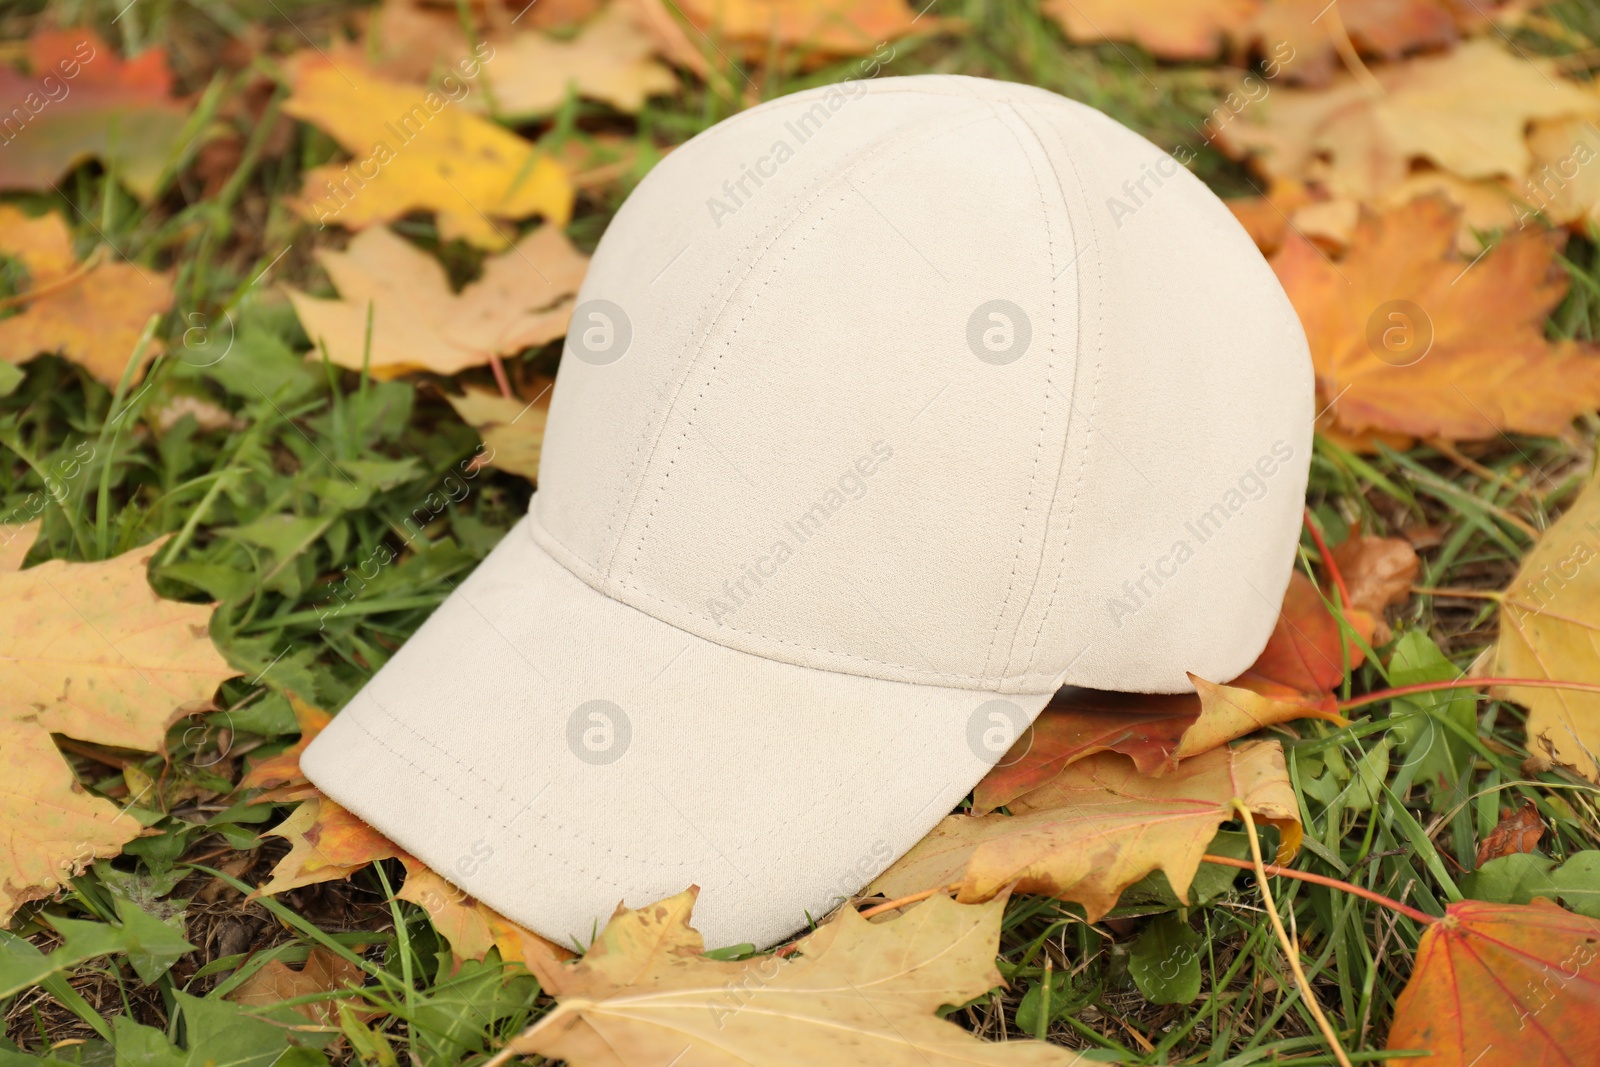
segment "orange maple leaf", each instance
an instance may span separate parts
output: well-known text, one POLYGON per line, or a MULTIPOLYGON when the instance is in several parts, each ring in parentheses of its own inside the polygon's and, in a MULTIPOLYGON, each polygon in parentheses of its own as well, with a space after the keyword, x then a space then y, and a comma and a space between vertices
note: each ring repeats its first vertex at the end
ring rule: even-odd
POLYGON ((1386 431, 1418 438, 1490 439, 1505 431, 1552 435, 1563 433, 1577 414, 1600 407, 1600 362, 1591 346, 1546 340, 1543 327, 1548 314, 1565 294, 1569 282, 1554 265, 1554 246, 1545 234, 1517 232, 1474 261, 1458 255, 1454 247, 1459 213, 1442 200, 1430 196, 1380 214, 1363 214, 1346 255, 1337 264, 1297 234, 1290 233, 1272 263, 1305 328, 1317 377, 1319 399, 1333 428, 1353 435, 1386 431))

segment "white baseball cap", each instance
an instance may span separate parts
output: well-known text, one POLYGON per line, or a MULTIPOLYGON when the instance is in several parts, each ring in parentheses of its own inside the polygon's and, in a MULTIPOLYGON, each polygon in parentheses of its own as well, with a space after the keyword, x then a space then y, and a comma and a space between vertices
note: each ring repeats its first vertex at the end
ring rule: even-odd
POLYGON ((634 908, 698 884, 696 924, 711 945, 775 943, 852 896, 956 806, 1063 684, 1158 693, 1190 690, 1186 672, 1225 681, 1249 667, 1271 632, 1292 567, 1310 459, 1314 380, 1303 330, 1273 273, 1225 206, 1166 152, 1093 109, 1034 87, 933 74, 843 83, 774 100, 715 125, 661 161, 615 215, 580 290, 549 412, 539 483, 529 512, 309 747, 301 763, 312 782, 470 894, 552 940, 586 944, 621 901, 634 908))

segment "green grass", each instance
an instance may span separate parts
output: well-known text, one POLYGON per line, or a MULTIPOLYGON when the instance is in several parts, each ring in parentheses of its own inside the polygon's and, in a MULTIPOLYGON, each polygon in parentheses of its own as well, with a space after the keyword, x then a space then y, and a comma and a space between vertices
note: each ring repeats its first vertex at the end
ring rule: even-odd
MULTIPOLYGON (((331 32, 348 3, 141 0, 112 26, 123 0, 62 0, 53 10, 64 22, 90 21, 127 48, 165 42, 206 120, 240 136, 244 164, 209 197, 184 159, 155 203, 142 208, 93 164, 77 169, 55 195, 12 198, 72 219, 81 254, 103 239, 147 269, 177 268, 178 308, 156 327, 167 352, 138 387, 116 394, 59 358, 35 359, 19 389, 0 400, 0 516, 43 503, 44 530, 30 559, 99 560, 170 535, 150 574, 164 597, 219 600, 213 637, 243 674, 221 688, 222 711, 173 727, 165 757, 76 743, 68 753, 86 786, 128 804, 130 779, 158 783, 136 810, 152 831, 115 862, 100 861, 55 900, 27 907, 13 929, 44 950, 71 945, 56 918, 122 922, 119 900, 161 920, 179 917, 191 945, 149 982, 135 969, 133 947, 69 966, 10 1000, 0 1067, 46 1055, 62 1062, 110 1063, 103 1044, 232 1048, 242 1062, 341 1062, 475 1063, 552 1004, 525 972, 493 962, 451 971, 447 950, 420 908, 390 898, 404 872, 394 863, 268 900, 244 899, 286 848, 261 832, 288 811, 232 795, 245 761, 290 744, 296 732, 286 692, 331 709, 343 705, 524 512, 530 485, 490 469, 454 486, 446 477, 479 447, 429 376, 384 383, 302 359, 310 344, 274 283, 329 290, 311 252, 338 235, 316 233, 283 205, 306 169, 338 156, 327 137, 295 125, 286 152, 267 152, 273 124, 253 125, 223 107, 273 64, 217 74, 206 64, 259 29, 279 53, 331 32), (343 1010, 284 1055, 281 1025, 261 1029, 217 997, 272 961, 301 962, 313 946, 341 955, 370 975, 365 990, 336 997, 343 1010), (192 414, 163 429, 154 419, 175 402, 202 404, 219 422, 204 429, 192 414), (369 581, 350 580, 380 543, 403 552, 369 581)), ((1074 905, 1020 897, 1007 910, 1000 965, 1009 985, 949 1015, 989 1038, 1037 1036, 1144 1064, 1333 1063, 1302 1002, 1248 876, 1220 879, 1207 903, 1179 910, 1160 886, 1094 925, 1074 905), (1129 971, 1143 930, 1163 913, 1199 932, 1200 998, 1189 1004, 1152 1005, 1129 971)), ((1342 730, 1311 721, 1280 729, 1308 836, 1299 864, 1436 912, 1458 895, 1478 838, 1520 797, 1534 800, 1552 830, 1543 847, 1556 858, 1600 845, 1594 787, 1557 771, 1525 766, 1521 711, 1468 690, 1378 704, 1342 730), (1363 766, 1384 783, 1375 797, 1359 788, 1363 766)), ((1427 446, 1361 457, 1319 441, 1307 503, 1335 542, 1358 520, 1369 534, 1435 528, 1420 585, 1502 589, 1532 540, 1576 495, 1598 426, 1591 416, 1573 442, 1518 437, 1471 450, 1472 469, 1427 446)), ((1008 0, 950 0, 935 11, 955 23, 898 43, 884 73, 954 72, 1030 82, 1091 103, 1168 147, 1196 147, 1196 171, 1224 196, 1251 193, 1251 178, 1194 136, 1216 101, 1216 79, 1204 68, 1158 65, 1132 46, 1071 47, 1029 4, 1008 0)), ((1275 894, 1303 949, 1308 976, 1357 1063, 1376 1059, 1420 932, 1413 922, 1335 890, 1284 881, 1275 894)), ((633 182, 660 153, 741 108, 746 90, 765 98, 857 73, 857 60, 815 69, 734 70, 630 117, 577 100, 528 135, 559 138, 621 132, 642 146, 639 173, 581 202, 570 233, 591 249, 633 182)), ((1481 601, 1417 596, 1401 614, 1396 661, 1355 671, 1347 695, 1406 680, 1451 679, 1495 639, 1495 614, 1481 601)), ((1600 322, 1600 258, 1592 242, 1574 239, 1565 255, 1576 284, 1550 322, 1552 335, 1592 339, 1600 322)), ((408 218, 399 229, 439 255, 458 283, 477 270, 480 254, 440 242, 427 218, 408 218)), ((554 372, 558 345, 509 361, 514 378, 554 372)), ((43 3, 0 13, 0 30, 16 41, 32 29, 43 3)), ((23 285, 12 265, 0 274, 0 296, 23 285)))

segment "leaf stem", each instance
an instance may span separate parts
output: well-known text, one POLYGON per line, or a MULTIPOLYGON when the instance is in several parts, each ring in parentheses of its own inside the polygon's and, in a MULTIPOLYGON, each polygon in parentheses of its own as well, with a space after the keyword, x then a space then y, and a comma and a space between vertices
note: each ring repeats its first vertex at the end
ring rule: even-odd
MULTIPOLYGON (((1423 924, 1437 923, 1437 918, 1391 898, 1348 882, 1330 877, 1270 864, 1262 864, 1262 870, 1267 874, 1295 879, 1342 890, 1385 906, 1423 924)), ((1202 856, 1203 861, 1255 871, 1255 866, 1252 862, 1207 853, 1202 856)))
POLYGON ((1464 677, 1456 680, 1422 683, 1380 690, 1337 702, 1336 707, 1340 712, 1393 698, 1427 692, 1495 686, 1508 686, 1562 689, 1585 692, 1600 693, 1600 684, 1542 679, 1492 677, 1488 678, 1472 678, 1464 677))
POLYGON ((1313 1016, 1341 1067, 1353 1067, 1339 1042, 1337 1034, 1324 1014, 1301 967, 1297 948, 1284 929, 1273 898, 1261 854, 1253 817, 1247 804, 1236 797, 1231 802, 1232 806, 1241 816, 1247 827, 1247 836, 1253 861, 1252 869, 1256 873, 1266 911, 1291 968, 1303 1000, 1313 1016))
POLYGON ((1333 558, 1332 553, 1313 519, 1309 506, 1304 511, 1304 525, 1315 543, 1325 568, 1340 593, 1342 604, 1346 611, 1350 611, 1353 606, 1345 580, 1333 558))

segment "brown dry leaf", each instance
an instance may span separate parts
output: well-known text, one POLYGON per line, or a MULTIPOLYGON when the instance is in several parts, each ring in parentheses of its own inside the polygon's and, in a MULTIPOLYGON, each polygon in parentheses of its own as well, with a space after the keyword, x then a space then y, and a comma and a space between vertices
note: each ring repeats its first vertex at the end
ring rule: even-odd
MULTIPOLYGON (((1346 656, 1351 670, 1360 665, 1364 655, 1358 642, 1344 639, 1338 620, 1330 613, 1322 594, 1309 579, 1297 571, 1292 573, 1280 614, 1265 649, 1248 671, 1224 686, 1190 675, 1205 713, 1179 744, 1173 758, 1183 759, 1260 728, 1302 717, 1315 717, 1343 726, 1332 692, 1344 679, 1346 656)), ((1353 608, 1345 612, 1345 619, 1363 641, 1371 641, 1375 621, 1364 612, 1353 608)))
POLYGON ((291 850, 274 867, 267 882, 256 889, 251 896, 271 896, 298 887, 325 881, 348 879, 351 875, 380 859, 394 858, 402 854, 400 849, 355 815, 326 796, 318 794, 305 800, 280 824, 265 833, 283 838, 291 843, 291 850))
MULTIPOLYGON (((1190 675, 1196 694, 1153 695, 1064 688, 974 790, 972 813, 983 815, 1046 783, 1077 761, 1104 750, 1128 755, 1142 775, 1162 775, 1177 766, 1180 760, 1212 749, 1264 727, 1310 716, 1343 725, 1330 691, 1344 679, 1339 627, 1311 581, 1296 571, 1291 577, 1277 623, 1255 665, 1228 685, 1218 685, 1190 675)), ((1366 636, 1367 621, 1358 613, 1350 613, 1351 624, 1366 636)), ((1360 664, 1361 652, 1351 644, 1352 665, 1360 664)))
POLYGON ((509 118, 524 118, 554 111, 566 100, 569 84, 577 95, 606 102, 623 112, 636 113, 649 96, 676 92, 679 83, 671 70, 653 58, 653 42, 624 7, 613 5, 603 11, 570 40, 560 40, 535 32, 520 33, 497 45, 495 55, 483 68, 493 93, 495 112, 509 118))
POLYGON ((540 981, 545 990, 554 991, 553 981, 559 981, 557 965, 573 957, 573 953, 518 925, 454 886, 413 857, 401 853, 400 858, 407 872, 405 882, 396 895, 425 909, 435 930, 450 944, 456 969, 465 960, 483 961, 491 948, 498 948, 502 961, 523 963, 540 981))
POLYGON ((240 780, 239 789, 260 788, 268 790, 257 800, 277 802, 302 799, 317 792, 300 769, 300 759, 306 748, 331 721, 332 715, 291 695, 289 699, 292 710, 300 727, 300 736, 297 742, 279 754, 254 762, 240 780))
MULTIPOLYGON (((24 364, 42 353, 58 353, 88 370, 97 379, 113 389, 117 385, 150 316, 166 312, 173 303, 172 273, 145 269, 130 263, 102 261, 95 256, 80 264, 73 254, 71 236, 61 216, 53 213, 31 218, 13 205, 0 205, 0 254, 17 258, 29 272, 27 293, 38 294, 27 300, 21 313, 0 321, 0 357, 14 364, 24 364)), ((153 341, 145 347, 137 377, 160 350, 160 343, 153 341)))
POLYGON ((441 263, 383 226, 361 232, 343 252, 320 250, 317 256, 340 292, 340 300, 318 299, 290 289, 290 298, 312 342, 326 345, 330 359, 339 366, 360 370, 367 342, 369 307, 372 315, 370 366, 373 375, 384 379, 419 370, 449 375, 563 336, 572 311, 572 299, 587 268, 588 258, 577 251, 557 226, 545 225, 530 233, 509 250, 485 261, 481 277, 454 294, 441 263))
POLYGON ((311 220, 360 230, 416 210, 433 210, 443 240, 459 238, 484 249, 506 248, 516 231, 494 220, 516 220, 539 214, 558 227, 570 219, 574 193, 564 168, 528 142, 461 106, 471 93, 469 82, 453 97, 431 89, 393 81, 372 72, 352 49, 330 54, 307 51, 286 62, 293 89, 282 110, 324 130, 356 158, 346 164, 328 164, 308 172, 296 209, 311 220))
POLYGON ((1070 39, 1081 44, 1117 39, 1134 41, 1158 57, 1173 59, 1208 59, 1219 54, 1225 36, 1252 21, 1260 10, 1261 0, 1043 0, 1041 11, 1059 24, 1070 39))
POLYGON ((506 1053, 539 1054, 580 1067, 614 1067, 679 1060, 707 1067, 747 1067, 756 1063, 825 1064, 829 1067, 971 1067, 1069 1067, 1082 1061, 1079 1054, 1035 1040, 988 1043, 934 1013, 943 1005, 964 1003, 1003 983, 995 965, 1004 901, 962 906, 940 895, 916 905, 897 918, 874 924, 849 908, 800 942, 790 958, 770 956, 739 962, 706 959, 701 936, 688 924, 697 890, 691 890, 638 910, 619 909, 582 960, 563 966, 556 1008, 507 1046, 506 1053))
MULTIPOLYGON (((1492 673, 1499 677, 1536 678, 1600 684, 1600 564, 1600 491, 1592 481, 1527 554, 1503 596, 1499 616, 1499 636, 1492 673)), ((1571 765, 1588 778, 1600 780, 1600 695, 1559 689, 1505 687, 1494 694, 1528 707, 1527 749, 1537 756, 1547 751, 1559 762, 1571 765)))
POLYGON ((1156 869, 1163 870, 1176 894, 1185 898, 1206 847, 1222 823, 1233 820, 1232 799, 1241 799, 1258 819, 1277 826, 1281 834, 1278 862, 1292 858, 1301 839, 1298 808, 1278 743, 1255 741, 1198 754, 1161 778, 1142 776, 1129 758, 1107 751, 1078 761, 1044 785, 1010 802, 1013 815, 949 816, 867 889, 893 898, 959 882, 958 901, 985 901, 1014 883, 1018 892, 1047 894, 1082 904, 1091 922, 1111 911, 1123 889, 1156 869))
POLYGON ((1476 864, 1480 867, 1490 860, 1512 854, 1534 852, 1546 828, 1533 800, 1525 800, 1518 808, 1505 814, 1480 844, 1476 857, 1476 864))
MULTIPOLYGON (((331 993, 363 985, 366 975, 360 966, 320 946, 311 948, 301 969, 296 969, 277 959, 269 961, 224 998, 248 1006, 270 1007, 287 1000, 310 995, 331 993)), ((312 1023, 323 1026, 338 1026, 338 999, 330 999, 294 1005, 293 1009, 312 1023)), ((356 1012, 357 1018, 365 1020, 374 1016, 374 1012, 356 1012)))
POLYGON ((98 158, 137 196, 148 201, 177 149, 188 118, 188 107, 172 98, 172 80, 163 49, 153 47, 131 61, 123 61, 98 36, 84 29, 37 31, 27 43, 28 76, 0 65, 0 98, 6 109, 0 135, 9 151, 0 152, 0 188, 50 191, 65 172, 87 159, 98 158))
POLYGON ((1343 576, 1353 607, 1374 619, 1373 643, 1378 646, 1387 645, 1393 634, 1384 620, 1386 608, 1407 602, 1422 563, 1409 542, 1400 538, 1386 538, 1363 535, 1358 523, 1344 542, 1332 548, 1333 562, 1343 576))
POLYGON ((1585 345, 1546 340, 1543 321, 1567 290, 1568 278, 1554 266, 1552 245, 1542 233, 1514 233, 1475 262, 1454 253, 1457 212, 1439 200, 1427 197, 1402 208, 1363 217, 1348 253, 1337 265, 1292 232, 1272 263, 1304 325, 1318 381, 1319 404, 1328 407, 1335 426, 1352 435, 1381 430, 1414 437, 1471 440, 1495 438, 1503 431, 1556 435, 1565 431, 1575 415, 1600 406, 1600 362, 1585 345))
POLYGON ((1336 16, 1330 19, 1327 0, 1045 0, 1041 7, 1075 42, 1134 41, 1156 56, 1167 59, 1209 59, 1219 54, 1225 40, 1231 40, 1239 54, 1255 47, 1271 66, 1280 69, 1288 80, 1323 86, 1340 66, 1341 32, 1359 55, 1393 60, 1413 50, 1449 46, 1459 37, 1458 21, 1448 0, 1340 0, 1336 16))
POLYGON ((468 387, 462 396, 446 396, 462 420, 479 431, 486 450, 481 456, 481 465, 492 466, 536 482, 550 400, 550 386, 545 384, 533 401, 525 401, 519 397, 506 397, 491 391, 468 387))
POLYGON ((1496 42, 1482 39, 1467 42, 1453 52, 1378 67, 1373 71, 1384 92, 1380 96, 1348 74, 1336 79, 1326 91, 1276 90, 1219 131, 1218 144, 1239 157, 1249 155, 1270 177, 1322 181, 1333 194, 1375 203, 1406 179, 1416 161, 1425 160, 1466 179, 1505 177, 1522 182, 1535 161, 1523 134, 1531 121, 1600 115, 1600 95, 1561 79, 1549 63, 1513 57, 1496 42))
POLYGON ((1449 4, 1440 0, 1339 0, 1336 19, 1331 17, 1326 0, 1267 0, 1242 37, 1256 41, 1264 55, 1279 56, 1287 80, 1320 86, 1326 84, 1340 67, 1338 34, 1341 26, 1357 53, 1366 57, 1394 60, 1413 50, 1448 47, 1459 38, 1458 24, 1449 4))
MULTIPOLYGON (((675 8, 722 50, 755 61, 767 59, 774 48, 794 49, 813 57, 867 55, 883 44, 910 32, 916 14, 904 0, 677 0, 675 8)), ((930 28, 931 19, 922 26, 930 28)))
MULTIPOLYGON (((0 702, 0 747, 7 786, 0 801, 0 923, 8 921, 21 903, 48 895, 96 858, 114 856, 141 831, 138 821, 111 802, 85 793, 50 737, 51 732, 115 747, 160 751, 168 725, 184 714, 207 707, 220 682, 237 674, 221 657, 208 636, 212 606, 159 599, 147 583, 146 570, 165 538, 104 561, 78 564, 54 559, 24 570, 0 569, 0 702)), ((18 564, 31 541, 25 535, 11 542, 28 541, 7 553, 8 560, 18 564)))

